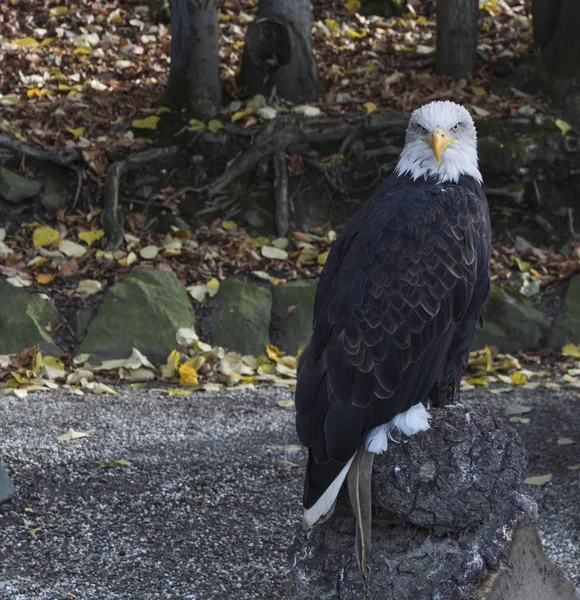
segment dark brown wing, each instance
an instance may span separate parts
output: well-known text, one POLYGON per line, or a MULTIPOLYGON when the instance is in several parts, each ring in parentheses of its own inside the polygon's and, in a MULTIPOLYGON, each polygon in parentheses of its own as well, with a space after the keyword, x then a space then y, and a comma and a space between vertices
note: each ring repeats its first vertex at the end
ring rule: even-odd
POLYGON ((407 178, 390 178, 355 216, 340 235, 328 258, 317 293, 312 337, 301 358, 296 393, 297 429, 300 441, 310 449, 304 500, 306 509, 312 506, 360 446, 369 431, 426 398, 438 379, 449 373, 456 378, 460 377, 462 363, 472 338, 474 325, 489 295, 489 262, 490 240, 487 204, 478 184, 473 191, 463 185, 437 184, 425 181, 414 182, 407 178), (457 359, 447 356, 452 347, 457 359))

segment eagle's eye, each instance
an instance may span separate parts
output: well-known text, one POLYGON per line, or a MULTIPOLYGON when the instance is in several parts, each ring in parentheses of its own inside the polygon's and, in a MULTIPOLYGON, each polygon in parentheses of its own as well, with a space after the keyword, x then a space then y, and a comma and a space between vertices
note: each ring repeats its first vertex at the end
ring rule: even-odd
POLYGON ((451 130, 454 132, 456 132, 460 129, 460 125, 458 122, 457 124, 453 126, 451 130))
POLYGON ((418 129, 422 132, 420 133, 427 133, 427 129, 426 128, 419 124, 417 124, 418 129))

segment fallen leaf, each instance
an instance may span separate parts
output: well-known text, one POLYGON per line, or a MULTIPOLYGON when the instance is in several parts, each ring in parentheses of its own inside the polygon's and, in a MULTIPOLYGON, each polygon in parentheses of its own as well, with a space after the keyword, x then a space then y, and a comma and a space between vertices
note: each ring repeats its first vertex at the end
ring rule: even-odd
POLYGON ((41 285, 46 285, 50 283, 55 279, 56 275, 54 274, 37 274, 36 277, 36 281, 41 285))
POLYGON ((526 478, 523 483, 529 485, 537 486, 541 486, 547 484, 553 479, 553 475, 550 473, 549 474, 538 476, 534 476, 526 478))
POLYGON ((192 118, 189 122, 189 130, 193 132, 196 131, 200 131, 205 129, 206 127, 203 121, 197 120, 199 119, 192 118))
POLYGON ((284 260, 288 258, 288 252, 282 249, 271 246, 261 246, 261 254, 266 258, 278 260, 284 260))
POLYGON ((561 351, 564 356, 568 356, 580 359, 580 345, 569 344, 565 344, 567 345, 563 346, 562 351, 561 351))
POLYGON ((512 415, 521 415, 526 414, 532 411, 532 407, 517 404, 508 405, 505 409, 505 414, 509 416, 512 415))
POLYGON ((185 363, 179 367, 180 385, 185 386, 193 386, 199 384, 198 374, 195 368, 193 368, 190 364, 185 363))
POLYGON ((201 303, 205 300, 205 297, 208 293, 208 287, 204 284, 197 284, 195 285, 189 286, 186 288, 188 293, 198 302, 201 303))
POLYGON ((87 252, 87 248, 84 246, 75 242, 68 240, 64 240, 59 243, 59 250, 64 254, 69 257, 79 258, 83 256, 87 252))
POLYGON ((88 434, 85 432, 80 432, 70 428, 67 432, 55 438, 59 441, 71 441, 88 437, 88 434))
POLYGON ((223 123, 219 120, 217 119, 213 119, 209 121, 208 126, 208 130, 214 133, 216 133, 224 128, 224 127, 223 123))
POLYGON ((159 252, 160 248, 154 245, 148 245, 140 250, 140 256, 145 260, 151 260, 155 258, 159 252))
POLYGON ((100 281, 92 280, 81 280, 78 285, 75 291, 78 293, 82 293, 84 294, 91 295, 98 292, 102 290, 102 284, 100 281))
POLYGON ((33 244, 34 248, 45 247, 51 246, 56 243, 60 240, 60 236, 57 230, 47 226, 42 226, 36 228, 33 233, 33 244))
POLYGON ((82 232, 78 234, 78 238, 85 242, 89 247, 96 241, 100 240, 104 235, 104 230, 98 230, 82 232))
POLYGON ((572 439, 567 437, 562 437, 557 439, 557 445, 561 446, 570 445, 574 444, 576 442, 572 439))
POLYGON ((363 104, 363 105, 366 110, 367 115, 369 115, 373 113, 377 110, 377 106, 375 103, 371 102, 367 102, 363 104))
POLYGON ((282 408, 292 408, 296 405, 295 404, 294 400, 281 400, 276 402, 277 406, 281 407, 282 408))
POLYGON ((121 468, 129 465, 129 462, 127 460, 119 459, 113 459, 105 462, 100 465, 102 469, 110 469, 121 468))
POLYGON ((142 119, 137 119, 133 120, 131 124, 133 128, 140 129, 153 129, 153 130, 157 129, 160 117, 156 115, 150 115, 142 119))
POLYGON ((207 282, 206 287, 208 291, 208 293, 210 297, 214 297, 218 293, 219 287, 219 281, 214 277, 207 282))
POLYGON ((181 396, 189 396, 193 393, 189 390, 187 390, 178 388, 175 388, 168 390, 168 395, 172 397, 181 396))
POLYGON ((567 122, 559 118, 555 120, 555 125, 559 128, 563 135, 566 135, 572 128, 572 126, 567 122))
POLYGON ((233 221, 229 220, 224 220, 226 221, 222 221, 222 228, 227 231, 236 231, 238 228, 237 224, 233 221))
POLYGON ((510 378, 511 384, 519 386, 528 384, 529 382, 527 378, 524 374, 520 372, 515 372, 517 373, 512 374, 510 378))

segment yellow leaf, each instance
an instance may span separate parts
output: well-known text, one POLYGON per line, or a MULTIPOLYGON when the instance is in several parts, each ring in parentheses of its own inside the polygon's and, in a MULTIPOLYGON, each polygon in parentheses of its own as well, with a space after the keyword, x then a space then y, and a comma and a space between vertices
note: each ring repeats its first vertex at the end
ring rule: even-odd
POLYGON ((157 129, 158 124, 160 119, 160 117, 156 115, 151 115, 142 119, 136 119, 131 122, 133 128, 140 129, 157 129))
POLYGON ((28 267, 29 265, 32 271, 38 268, 48 262, 48 258, 46 257, 35 257, 33 264, 32 262, 28 263, 28 267))
POLYGON ((222 228, 227 231, 236 231, 238 228, 237 224, 234 221, 228 220, 224 221, 222 221, 222 228))
POLYGON ((511 383, 514 385, 525 385, 529 382, 527 378, 524 374, 520 372, 515 372, 510 378, 511 383))
POLYGON ((346 10, 348 14, 354 14, 361 9, 361 1, 359 0, 346 0, 344 4, 346 10))
POLYGON ((222 12, 223 11, 218 11, 218 21, 229 21, 233 18, 231 16, 226 13, 222 12))
POLYGON ((472 88, 471 88, 475 96, 480 97, 486 96, 487 94, 486 90, 484 88, 476 86, 472 86, 472 88))
POLYGON ((162 378, 172 378, 177 371, 181 357, 179 351, 173 350, 170 354, 165 365, 161 367, 162 378))
POLYGON ((234 123, 252 114, 253 114, 254 110, 252 109, 245 109, 247 110, 239 111, 234 113, 231 118, 231 122, 234 123))
POLYGON ((85 46, 80 46, 76 48, 75 48, 73 52, 73 54, 78 55, 89 55, 91 54, 91 50, 89 47, 85 46))
POLYGON ((120 459, 112 459, 101 464, 101 468, 106 469, 115 468, 119 468, 130 465, 128 464, 130 463, 126 460, 120 459))
POLYGON ((202 121, 195 119, 191 119, 189 122, 189 130, 192 131, 197 131, 204 130, 206 126, 205 125, 202 121))
POLYGON ((185 386, 193 386, 199 384, 197 371, 193 367, 186 364, 184 364, 179 367, 180 385, 185 386))
POLYGON ((208 130, 214 133, 218 132, 219 131, 224 128, 224 127, 223 123, 219 120, 217 119, 213 119, 209 121, 208 126, 208 130))
POLYGON ((466 380, 466 383, 477 386, 485 387, 489 387, 489 385, 487 381, 483 379, 479 378, 473 378, 466 380))
POLYGON ((326 251, 318 255, 317 260, 318 264, 321 265, 325 265, 329 254, 329 251, 326 251))
POLYGON ((562 349, 562 354, 566 356, 574 357, 575 358, 580 359, 580 345, 568 344, 566 344, 562 349))
POLYGON ((50 246, 59 242, 60 238, 59 232, 57 230, 47 226, 42 226, 35 229, 33 235, 33 244, 35 248, 42 247, 46 247, 50 246))
POLYGON ((46 285, 52 282, 54 279, 56 275, 54 274, 37 274, 36 277, 36 281, 41 285, 46 285))
POLYGON ((219 288, 219 282, 216 278, 212 278, 211 280, 207 282, 206 286, 210 297, 214 297, 218 292, 219 288))
POLYGON ((573 128, 570 124, 565 121, 561 119, 556 119, 555 124, 561 131, 563 135, 565 135, 573 128))
POLYGON ((279 350, 275 345, 269 344, 266 348, 266 352, 269 359, 277 362, 285 353, 279 350))
POLYGON ((332 19, 325 19, 324 23, 328 29, 331 33, 339 33, 340 31, 340 26, 338 22, 336 20, 332 19))
POLYGON ((299 256, 299 261, 304 264, 313 263, 317 260, 318 254, 318 250, 314 248, 303 248, 299 256))
POLYGON ((35 39, 31 37, 27 37, 19 39, 13 40, 9 42, 18 48, 33 47, 39 46, 39 42, 35 39))
POLYGON ((366 102, 363 106, 365 107, 367 114, 368 116, 377 110, 377 105, 372 102, 366 102))
POLYGON ((349 38, 356 39, 360 39, 366 37, 366 32, 358 32, 352 29, 348 28, 347 30, 347 34, 349 38))
POLYGON ((520 271, 521 272, 525 272, 530 270, 531 266, 530 262, 524 261, 522 260, 518 257, 515 258, 517 264, 520 271))
POLYGON ((67 132, 68 130, 72 135, 76 137, 80 137, 84 134, 85 130, 85 127, 81 127, 77 128, 67 128, 67 132))
POLYGON ((104 230, 100 230, 96 230, 92 231, 82 232, 78 234, 79 239, 86 243, 89 247, 96 241, 100 240, 104 235, 104 230))
POLYGON ((68 13, 68 9, 69 10, 67 6, 61 5, 62 6, 58 6, 51 8, 49 12, 50 16, 55 17, 59 17, 64 15, 68 13))
POLYGON ((189 396, 191 395, 191 391, 183 389, 177 388, 172 389, 168 390, 168 395, 173 397, 176 396, 189 396))
POLYGON ((171 109, 167 107, 163 106, 162 106, 157 109, 156 114, 159 115, 167 113, 171 113, 171 109))

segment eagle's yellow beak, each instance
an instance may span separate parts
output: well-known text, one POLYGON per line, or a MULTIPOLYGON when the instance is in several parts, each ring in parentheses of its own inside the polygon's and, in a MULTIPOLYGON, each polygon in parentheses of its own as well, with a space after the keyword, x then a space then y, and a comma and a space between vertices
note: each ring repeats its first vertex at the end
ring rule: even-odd
POLYGON ((443 153, 445 150, 456 138, 451 138, 446 135, 442 128, 436 127, 432 132, 431 137, 427 141, 427 142, 434 152, 437 163, 439 164, 443 153))

